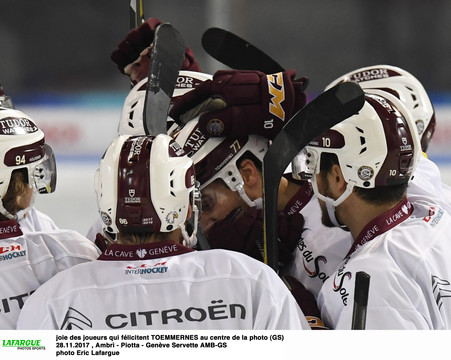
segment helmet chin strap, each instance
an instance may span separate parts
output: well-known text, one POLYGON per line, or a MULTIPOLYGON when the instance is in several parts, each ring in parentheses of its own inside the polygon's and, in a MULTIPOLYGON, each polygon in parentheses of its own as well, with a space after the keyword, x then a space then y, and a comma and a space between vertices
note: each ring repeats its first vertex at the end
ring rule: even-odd
POLYGON ((37 191, 34 187, 33 190, 33 191, 29 206, 24 209, 19 210, 16 214, 16 220, 21 221, 32 208, 34 205, 36 197, 37 191))
POLYGON ((24 218, 27 213, 31 210, 34 204, 37 192, 34 188, 33 191, 30 201, 29 205, 25 208, 17 211, 16 215, 11 214, 4 206, 2 201, 0 198, 0 213, 9 219, 13 219, 17 221, 19 221, 24 218))
POLYGON ((11 219, 16 219, 17 221, 17 215, 13 215, 7 210, 6 209, 3 205, 3 203, 1 199, 0 200, 0 213, 6 217, 6 218, 11 219))
POLYGON ((335 210, 337 206, 338 206, 349 197, 353 190, 355 184, 347 183, 346 189, 337 199, 333 199, 324 195, 320 194, 317 185, 316 178, 314 175, 311 180, 312 185, 315 195, 316 193, 317 198, 325 202, 329 217, 333 225, 337 227, 345 227, 345 225, 339 223, 336 217, 335 210))
POLYGON ((192 205, 192 210, 194 215, 193 228, 192 234, 190 235, 187 233, 186 228, 184 223, 180 224, 179 226, 181 230, 183 238, 183 245, 192 248, 197 244, 197 238, 196 236, 198 228, 199 212, 197 205, 192 205))
POLYGON ((241 183, 237 185, 235 187, 240 196, 246 204, 250 207, 256 207, 257 205, 257 203, 251 200, 246 193, 244 189, 244 185, 241 183))

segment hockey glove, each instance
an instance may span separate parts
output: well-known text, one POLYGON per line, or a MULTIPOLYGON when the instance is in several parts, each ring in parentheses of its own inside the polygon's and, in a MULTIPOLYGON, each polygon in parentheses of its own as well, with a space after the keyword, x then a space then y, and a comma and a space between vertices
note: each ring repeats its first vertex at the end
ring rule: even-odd
MULTIPOLYGON (((263 214, 262 210, 253 207, 246 210, 242 210, 238 216, 236 212, 231 213, 223 220, 217 224, 209 231, 208 240, 211 248, 219 248, 241 252, 258 260, 263 261, 263 214)), ((298 213, 293 215, 289 215, 279 212, 279 261, 281 266, 288 264, 292 258, 292 254, 295 249, 303 231, 304 219, 302 215, 298 213)))
POLYGON ((312 293, 305 288, 303 284, 293 277, 285 274, 280 276, 288 288, 298 304, 305 316, 312 330, 324 330, 328 329, 324 325, 320 317, 320 311, 317 305, 316 299, 312 293))
POLYGON ((284 266, 288 264, 292 259, 293 253, 296 248, 299 241, 304 230, 304 219, 303 215, 299 213, 295 213, 291 215, 288 215, 282 212, 278 212, 278 226, 279 248, 279 260, 280 266, 284 266))
MULTIPOLYGON (((144 23, 130 31, 127 35, 125 39, 120 42, 117 48, 111 54, 111 59, 117 66, 121 73, 125 74, 125 68, 136 61, 144 51, 150 47, 154 39, 155 31, 158 25, 162 24, 163 22, 156 18, 149 18, 144 23)), ((200 71, 200 67, 195 59, 194 55, 190 48, 186 47, 185 57, 181 70, 200 71)), ((148 76, 148 65, 140 65, 145 68, 145 72, 140 79, 135 79, 135 83, 139 82, 144 77, 148 76)))
POLYGON ((291 117, 306 104, 305 88, 308 80, 304 77, 295 80, 296 72, 292 70, 267 75, 259 71, 250 71, 222 70, 216 72, 211 81, 206 81, 200 86, 178 99, 171 110, 170 115, 175 121, 182 125, 186 123, 205 110, 212 110, 203 104, 219 98, 222 103, 222 108, 215 103, 216 107, 211 111, 205 112, 200 115, 199 122, 200 129, 211 136, 217 136, 240 137, 252 134, 260 135, 272 140, 291 117))
POLYGON ((96 246, 97 246, 102 253, 106 250, 109 244, 109 243, 103 235, 99 233, 96 234, 95 242, 94 242, 96 246))

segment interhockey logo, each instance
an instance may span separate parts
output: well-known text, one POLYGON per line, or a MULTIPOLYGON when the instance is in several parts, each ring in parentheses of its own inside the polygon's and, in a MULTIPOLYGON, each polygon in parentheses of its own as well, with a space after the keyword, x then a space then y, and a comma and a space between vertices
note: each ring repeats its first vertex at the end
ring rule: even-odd
POLYGON ((285 117, 285 113, 282 106, 282 103, 285 99, 284 87, 282 73, 277 73, 275 74, 267 75, 268 90, 271 97, 271 101, 269 105, 269 112, 283 121, 284 121, 285 117))
POLYGON ((440 221, 444 213, 444 212, 442 209, 433 207, 431 206, 428 211, 428 215, 423 218, 424 221, 428 223, 433 227, 435 227, 440 221))
POLYGON ((165 262, 161 262, 163 263, 158 263, 154 265, 147 264, 143 264, 138 266, 127 266, 125 270, 125 275, 134 274, 160 274, 165 273, 168 271, 168 267, 163 265, 167 264, 165 262))

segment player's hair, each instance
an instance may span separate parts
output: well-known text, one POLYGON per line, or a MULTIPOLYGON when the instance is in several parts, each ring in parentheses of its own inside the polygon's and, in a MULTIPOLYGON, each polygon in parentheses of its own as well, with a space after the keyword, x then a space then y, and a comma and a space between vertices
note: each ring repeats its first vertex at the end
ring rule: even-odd
MULTIPOLYGON (((373 188, 367 189, 358 186, 354 186, 353 191, 358 197, 368 203, 379 205, 401 201, 405 197, 407 189, 408 183, 402 183, 402 184, 382 186, 377 186, 373 188)), ((323 152, 321 155, 320 170, 320 175, 325 182, 328 173, 329 173, 334 165, 340 165, 336 154, 323 152)))
MULTIPOLYGON (((18 196, 24 193, 28 185, 27 177, 25 169, 17 169, 12 171, 10 182, 6 193, 3 199, 3 205, 10 214, 15 215, 20 209, 17 203, 17 196, 18 196)), ((0 213, 0 221, 4 221, 9 220, 7 217, 0 213)))
POLYGON ((148 243, 156 242, 161 241, 166 241, 170 237, 170 233, 156 232, 130 232, 124 231, 126 232, 121 232, 117 234, 117 243, 125 245, 140 245, 148 243))

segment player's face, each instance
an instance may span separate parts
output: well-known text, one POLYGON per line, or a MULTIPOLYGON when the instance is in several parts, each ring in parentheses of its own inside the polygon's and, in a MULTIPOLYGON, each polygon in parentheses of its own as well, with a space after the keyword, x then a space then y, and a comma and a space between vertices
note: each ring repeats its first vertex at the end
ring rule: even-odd
POLYGON ((201 218, 199 222, 204 232, 208 237, 208 233, 214 225, 222 220, 233 211, 244 206, 243 201, 237 192, 230 189, 221 181, 214 181, 203 189, 202 190, 202 211, 201 218))
POLYGON ((16 198, 18 209, 22 210, 28 208, 31 204, 34 192, 32 187, 28 185, 26 185, 23 190, 16 198))

